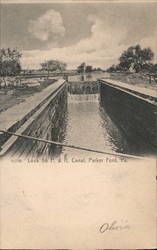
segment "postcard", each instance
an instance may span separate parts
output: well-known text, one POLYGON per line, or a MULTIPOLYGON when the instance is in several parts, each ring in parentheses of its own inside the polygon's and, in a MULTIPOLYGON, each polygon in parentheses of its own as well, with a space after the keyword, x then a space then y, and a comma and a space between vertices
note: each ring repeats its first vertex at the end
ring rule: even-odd
POLYGON ((1 0, 0 7, 0 148, 0 248, 5 249, 157 249, 157 243, 157 191, 156 187, 157 165, 157 37, 156 29, 157 17, 157 1, 101 1, 1 0))

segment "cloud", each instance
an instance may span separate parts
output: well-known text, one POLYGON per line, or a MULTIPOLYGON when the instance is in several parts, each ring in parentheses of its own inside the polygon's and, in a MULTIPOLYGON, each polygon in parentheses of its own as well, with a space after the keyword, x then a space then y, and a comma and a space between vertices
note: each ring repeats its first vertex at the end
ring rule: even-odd
POLYGON ((91 32, 91 34, 89 38, 83 39, 79 42, 73 46, 73 48, 74 50, 79 52, 80 53, 85 53, 83 52, 89 53, 102 51, 103 50, 104 51, 106 56, 109 57, 109 56, 113 56, 113 52, 112 52, 115 48, 119 47, 121 42, 124 38, 126 34, 126 31, 124 30, 119 31, 119 30, 114 29, 114 27, 109 27, 111 26, 106 25, 104 21, 100 19, 95 16, 91 16, 91 14, 88 18, 89 21, 92 21, 91 32))
POLYGON ((31 20, 29 24, 28 30, 32 35, 38 39, 43 40, 41 41, 46 41, 50 38, 52 38, 54 40, 55 40, 60 37, 64 36, 65 30, 65 26, 64 28, 62 18, 60 14, 60 13, 52 9, 48 11, 43 15, 39 17, 39 18, 35 20, 31 20))
POLYGON ((60 48, 56 47, 54 48, 53 44, 49 43, 47 50, 24 51, 23 64, 25 68, 38 68, 41 62, 45 60, 53 59, 65 61, 68 64, 69 68, 73 68, 77 67, 80 63, 85 62, 95 67, 100 67, 105 68, 109 66, 114 63, 117 63, 117 59, 120 55, 124 49, 126 49, 122 42, 127 34, 125 29, 118 30, 112 26, 107 25, 104 20, 90 15, 87 19, 91 24, 90 33, 90 37, 82 39, 76 43, 72 45, 60 48))
POLYGON ((155 31, 153 31, 155 32, 151 34, 153 35, 143 38, 139 43, 142 47, 146 47, 144 48, 150 47, 155 54, 154 61, 155 63, 157 60, 157 30, 155 31))

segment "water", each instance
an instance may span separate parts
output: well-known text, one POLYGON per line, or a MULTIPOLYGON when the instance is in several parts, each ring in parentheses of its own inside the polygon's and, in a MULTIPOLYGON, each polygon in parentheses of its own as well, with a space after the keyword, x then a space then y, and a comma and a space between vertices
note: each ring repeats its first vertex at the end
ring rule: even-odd
MULTIPOLYGON (((107 114, 103 108, 100 103, 100 98, 98 84, 89 83, 91 84, 89 85, 86 84, 86 88, 84 87, 84 83, 79 82, 69 83, 68 103, 66 117, 64 121, 66 124, 64 134, 62 138, 61 142, 69 145, 73 145, 81 147, 85 147, 90 149, 108 152, 125 152, 127 147, 126 146, 127 144, 125 139, 121 132, 116 126, 107 114), (94 94, 90 93, 93 89, 94 94)), ((99 155, 90 152, 63 147, 60 152, 60 157, 66 155, 70 158, 79 158, 96 157, 99 155)), ((100 155, 101 158, 104 155, 100 155)))
POLYGON ((98 79, 105 77, 105 78, 109 76, 109 73, 105 72, 94 72, 94 73, 78 74, 79 75, 69 76, 68 78, 69 82, 72 81, 80 82, 89 81, 96 81, 98 79))
MULTIPOLYGON (((116 147, 112 140, 112 139, 104 126, 103 120, 100 113, 99 104, 99 98, 98 94, 88 95, 70 95, 68 98, 68 115, 67 128, 64 143, 70 144, 97 150, 107 150, 109 151, 116 150, 116 147)), ((64 154, 73 155, 87 154, 87 152, 64 148, 64 154)))

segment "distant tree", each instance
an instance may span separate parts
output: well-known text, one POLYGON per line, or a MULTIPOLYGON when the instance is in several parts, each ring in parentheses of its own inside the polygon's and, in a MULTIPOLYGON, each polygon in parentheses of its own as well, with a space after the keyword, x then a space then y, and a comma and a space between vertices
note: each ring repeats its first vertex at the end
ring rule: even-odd
POLYGON ((86 67, 86 71, 87 73, 92 72, 92 66, 88 65, 86 67))
POLYGON ((123 71, 127 71, 128 70, 126 66, 125 68, 125 65, 123 65, 120 63, 114 66, 114 71, 119 72, 123 71))
POLYGON ((95 70, 100 71, 101 71, 103 70, 99 67, 95 70))
POLYGON ((97 68, 93 68, 92 72, 93 71, 101 71, 103 70, 99 67, 97 68))
POLYGON ((137 73, 141 71, 144 64, 146 64, 150 63, 154 56, 154 54, 150 48, 147 48, 141 49, 140 45, 135 45, 137 46, 132 46, 127 49, 127 50, 123 52, 119 59, 121 68, 125 70, 132 70, 136 72, 137 73))
POLYGON ((67 65, 66 64, 66 63, 60 61, 54 60, 49 60, 47 61, 46 61, 42 63, 41 64, 42 70, 45 70, 49 72, 50 71, 63 71, 65 70, 67 65))
POLYGON ((86 65, 83 61, 83 63, 77 67, 77 72, 80 73, 84 73, 86 70, 86 65))
POLYGON ((110 73, 112 72, 116 72, 116 67, 118 66, 115 65, 113 65, 106 70, 106 71, 110 73))
POLYGON ((20 57, 21 59, 22 54, 16 49, 6 48, 8 49, 2 48, 0 50, 0 76, 6 77, 7 76, 13 76, 19 74, 21 70, 20 57))

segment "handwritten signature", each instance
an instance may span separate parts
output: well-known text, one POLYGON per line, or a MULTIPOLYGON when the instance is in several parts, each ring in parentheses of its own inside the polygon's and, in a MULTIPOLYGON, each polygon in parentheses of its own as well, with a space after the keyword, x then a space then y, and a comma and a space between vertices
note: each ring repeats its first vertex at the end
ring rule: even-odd
POLYGON ((116 220, 115 220, 110 223, 106 222, 102 224, 99 228, 99 232, 102 233, 104 233, 108 231, 119 231, 126 230, 130 229, 130 226, 127 220, 122 220, 119 222, 116 220))

